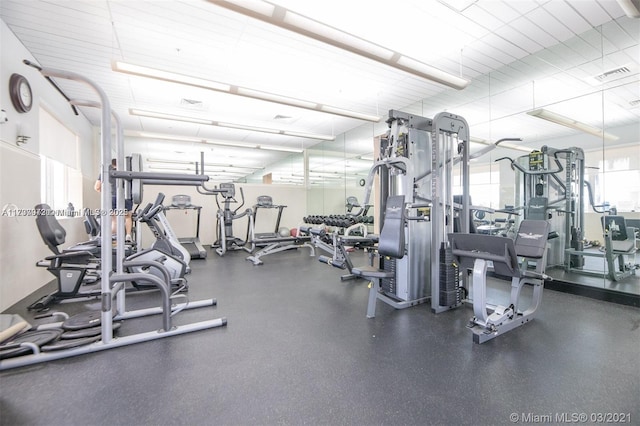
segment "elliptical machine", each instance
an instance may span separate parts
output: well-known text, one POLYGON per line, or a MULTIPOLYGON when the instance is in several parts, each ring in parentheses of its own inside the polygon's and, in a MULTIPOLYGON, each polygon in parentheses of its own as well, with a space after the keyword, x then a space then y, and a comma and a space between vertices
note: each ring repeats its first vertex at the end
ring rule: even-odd
MULTIPOLYGON (((137 220, 147 224, 156 238, 156 240, 151 248, 140 251, 126 258, 128 263, 135 261, 143 261, 147 262, 152 261, 158 262, 163 265, 168 272, 173 287, 178 287, 179 290, 187 289, 187 282, 184 276, 191 271, 187 265, 190 259, 189 254, 176 240, 172 240, 171 236, 167 234, 167 225, 171 235, 172 231, 168 223, 162 223, 164 194, 159 193, 154 203, 149 203, 137 216, 137 220)), ((150 273, 163 279, 163 272, 157 268, 136 266, 134 267, 128 267, 129 272, 139 272, 150 273)), ((137 284, 133 283, 134 287, 138 288, 137 284)))
POLYGON ((251 254, 251 250, 246 246, 248 239, 253 213, 249 207, 240 213, 238 213, 245 203, 244 195, 242 188, 240 188, 241 202, 237 208, 232 210, 230 205, 238 202, 235 198, 235 185, 232 183, 220 183, 219 189, 216 193, 216 203, 218 208, 216 230, 217 228, 216 240, 212 245, 218 255, 223 256, 229 250, 243 250, 251 254), (247 235, 244 240, 237 237, 233 236, 233 221, 241 218, 248 215, 247 235), (222 196, 224 200, 224 208, 222 208, 218 199, 218 195, 222 196))

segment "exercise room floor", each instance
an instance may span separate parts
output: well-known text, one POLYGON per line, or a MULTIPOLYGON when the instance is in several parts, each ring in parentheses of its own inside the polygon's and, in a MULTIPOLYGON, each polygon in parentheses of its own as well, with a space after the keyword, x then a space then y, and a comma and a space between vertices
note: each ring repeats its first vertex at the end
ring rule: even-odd
MULTIPOLYGON (((6 371, 0 372, 0 417, 2 425, 38 424, 55 425, 360 425, 403 424, 490 425, 546 419, 555 424, 565 416, 586 414, 589 425, 603 413, 621 414, 627 423, 640 424, 640 309, 547 290, 536 320, 481 345, 473 344, 471 334, 465 326, 472 313, 469 307, 434 315, 427 304, 399 311, 379 302, 375 319, 366 319, 367 283, 361 280, 340 282, 340 271, 309 258, 307 250, 280 253, 264 258, 264 266, 255 266, 244 260, 246 252, 233 252, 220 259, 210 249, 207 260, 193 260, 189 295, 191 299, 217 297, 218 307, 181 312, 174 318, 176 324, 226 316, 229 326, 6 371)), ((160 316, 125 321, 120 335, 160 328, 160 316)), ((99 306, 95 301, 58 304, 55 309, 71 312, 99 306)), ((157 296, 151 293, 128 295, 132 307, 152 304, 157 296)), ((33 318, 23 308, 38 297, 33 295, 6 312, 33 318)))

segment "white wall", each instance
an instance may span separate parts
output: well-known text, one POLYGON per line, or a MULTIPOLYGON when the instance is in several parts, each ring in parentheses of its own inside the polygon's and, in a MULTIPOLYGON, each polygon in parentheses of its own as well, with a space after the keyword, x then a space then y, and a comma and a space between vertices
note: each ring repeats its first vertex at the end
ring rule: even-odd
MULTIPOLYGON (((2 43, 0 54, 0 107, 5 110, 8 121, 0 124, 0 208, 12 203, 19 208, 30 209, 40 202, 40 172, 38 114, 39 105, 44 106, 69 128, 79 136, 81 142, 79 159, 83 176, 84 194, 88 195, 97 174, 94 164, 95 145, 92 128, 84 116, 75 116, 67 102, 36 70, 23 64, 22 59, 36 61, 0 19, 0 39, 2 43), (15 72, 26 77, 31 86, 34 98, 34 104, 30 112, 21 114, 14 109, 7 90, 9 78, 15 72), (28 143, 18 147, 15 143, 17 134, 30 136, 28 143)), ((54 277, 44 269, 35 266, 37 261, 51 253, 42 241, 36 227, 34 217, 14 217, 0 216, 0 312, 49 282, 54 277)), ((86 239, 81 218, 61 220, 67 232, 67 242, 72 243, 86 239)))

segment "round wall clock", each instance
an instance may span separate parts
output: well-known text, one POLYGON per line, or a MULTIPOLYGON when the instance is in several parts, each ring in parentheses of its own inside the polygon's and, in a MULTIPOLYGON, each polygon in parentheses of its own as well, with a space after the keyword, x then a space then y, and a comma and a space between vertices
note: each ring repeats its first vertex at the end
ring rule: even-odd
POLYGON ((32 90, 28 81, 24 76, 16 73, 11 75, 9 82, 9 88, 10 98, 14 107, 18 112, 23 113, 29 112, 33 104, 32 90))

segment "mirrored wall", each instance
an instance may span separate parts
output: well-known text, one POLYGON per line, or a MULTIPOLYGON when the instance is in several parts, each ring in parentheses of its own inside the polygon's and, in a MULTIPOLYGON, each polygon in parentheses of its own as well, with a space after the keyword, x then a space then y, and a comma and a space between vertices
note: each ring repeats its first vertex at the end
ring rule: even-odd
MULTIPOLYGON (((526 56, 498 70, 474 79, 464 91, 445 89, 437 95, 399 110, 427 117, 446 111, 460 115, 468 121, 472 137, 471 154, 504 139, 493 150, 471 161, 471 193, 472 205, 487 207, 486 212, 475 217, 476 224, 488 232, 511 232, 526 213, 529 201, 536 195, 547 197, 546 217, 552 221, 555 233, 550 240, 550 253, 547 271, 556 278, 582 286, 640 295, 640 270, 636 276, 632 270, 640 261, 632 252, 639 243, 631 228, 640 222, 640 89, 638 63, 638 37, 640 26, 638 20, 622 17, 551 48, 526 56), (611 216, 622 217, 626 230, 624 239, 617 230, 604 229, 611 216), (608 244, 606 235, 616 234, 608 244), (630 254, 620 257, 618 253, 625 250, 630 254)), ((307 209, 308 214, 344 214, 347 196, 364 197, 361 179, 365 179, 373 159, 373 139, 387 131, 384 112, 380 124, 366 124, 295 157, 296 164, 306 164, 309 186, 307 209)))

